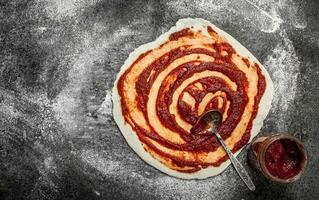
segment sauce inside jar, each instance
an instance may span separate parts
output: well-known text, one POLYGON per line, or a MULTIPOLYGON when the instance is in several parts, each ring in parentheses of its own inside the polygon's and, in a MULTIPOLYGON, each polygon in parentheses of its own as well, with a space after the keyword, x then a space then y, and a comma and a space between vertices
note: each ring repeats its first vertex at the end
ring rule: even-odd
POLYGON ((253 141, 250 149, 248 153, 248 157, 250 165, 256 170, 260 171, 265 177, 272 181, 280 183, 290 183, 295 181, 299 179, 305 170, 308 158, 307 153, 303 145, 299 139, 295 137, 288 134, 270 134, 257 138, 253 141))
POLYGON ((265 161, 266 167, 270 174, 274 176, 279 178, 284 179, 290 178, 296 176, 301 170, 302 153, 301 152, 299 148, 295 142, 289 139, 279 139, 270 144, 265 154, 265 161))

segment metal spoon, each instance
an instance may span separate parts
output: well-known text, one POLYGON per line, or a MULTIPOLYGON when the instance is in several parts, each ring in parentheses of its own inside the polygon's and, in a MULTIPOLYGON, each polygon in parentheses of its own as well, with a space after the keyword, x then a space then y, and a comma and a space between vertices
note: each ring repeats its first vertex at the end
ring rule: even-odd
POLYGON ((205 113, 204 113, 197 122, 196 124, 203 123, 201 122, 206 122, 209 127, 211 132, 215 134, 219 141, 222 145, 229 157, 234 167, 241 178, 250 190, 253 191, 255 190, 255 186, 244 167, 242 165, 227 146, 224 141, 220 135, 217 131, 217 129, 220 125, 222 121, 222 117, 219 111, 209 111, 205 113))

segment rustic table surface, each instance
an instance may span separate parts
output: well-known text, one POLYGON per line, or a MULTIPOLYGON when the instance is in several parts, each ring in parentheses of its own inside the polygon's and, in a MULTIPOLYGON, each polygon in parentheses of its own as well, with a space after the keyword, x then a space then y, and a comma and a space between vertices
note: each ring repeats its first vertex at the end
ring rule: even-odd
POLYGON ((0 2, 0 199, 319 199, 319 100, 319 14, 319 2, 315 0, 302 1, 294 0, 273 1, 245 0, 212 1, 208 0, 147 1, 99 0, 13 0, 0 2), (256 192, 249 192, 232 167, 228 167, 223 173, 218 176, 204 180, 193 180, 187 181, 169 177, 143 162, 129 147, 112 118, 111 90, 117 73, 130 52, 144 43, 152 41, 175 24, 177 20, 185 17, 200 17, 210 21, 233 36, 251 51, 268 70, 274 82, 275 92, 272 108, 259 135, 269 132, 289 132, 302 140, 308 150, 310 161, 305 173, 297 183, 286 185, 279 185, 269 182, 247 166, 247 148, 239 155, 239 159, 245 164, 257 187, 256 192))

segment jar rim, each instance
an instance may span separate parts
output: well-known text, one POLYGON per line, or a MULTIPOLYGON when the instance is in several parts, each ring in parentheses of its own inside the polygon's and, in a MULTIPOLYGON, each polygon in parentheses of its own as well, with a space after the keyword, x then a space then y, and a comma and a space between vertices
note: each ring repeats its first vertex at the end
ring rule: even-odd
POLYGON ((289 134, 286 133, 282 134, 278 133, 272 135, 266 139, 265 140, 262 145, 263 145, 261 149, 260 147, 257 154, 257 162, 259 162, 259 165, 264 176, 268 177, 270 180, 281 183, 290 183, 295 181, 299 179, 304 172, 308 161, 308 157, 307 152, 302 143, 299 139, 289 134), (292 177, 285 179, 280 178, 272 175, 267 168, 265 164, 265 156, 268 149, 271 144, 275 141, 279 140, 282 139, 288 139, 294 141, 298 147, 302 154, 301 166, 301 170, 295 175, 292 177))

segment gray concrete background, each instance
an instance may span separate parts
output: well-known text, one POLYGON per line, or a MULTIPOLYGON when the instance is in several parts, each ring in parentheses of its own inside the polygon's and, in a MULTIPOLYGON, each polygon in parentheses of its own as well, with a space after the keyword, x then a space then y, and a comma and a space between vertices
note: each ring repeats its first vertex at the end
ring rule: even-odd
MULTIPOLYGON (((173 1, 73 0, 66 1, 60 0, 14 0, 0 2, 0 199, 319 199, 318 125, 319 53, 319 3, 315 0, 302 1, 284 0, 261 1, 257 0, 200 1, 182 0, 173 1), (130 52, 142 44, 152 41, 175 24, 177 20, 186 17, 200 17, 210 21, 233 36, 251 51, 268 70, 275 84, 275 96, 270 113, 259 136, 268 132, 289 132, 302 140, 308 150, 310 161, 304 176, 297 183, 286 185, 278 185, 270 182, 246 166, 257 187, 256 192, 250 192, 241 181, 232 167, 228 167, 221 175, 204 180, 185 181, 167 176, 143 162, 128 146, 112 118, 111 90, 117 73, 130 52)), ((238 157, 247 166, 245 149, 238 157)))

